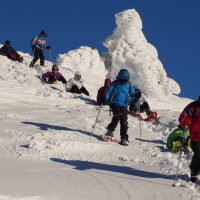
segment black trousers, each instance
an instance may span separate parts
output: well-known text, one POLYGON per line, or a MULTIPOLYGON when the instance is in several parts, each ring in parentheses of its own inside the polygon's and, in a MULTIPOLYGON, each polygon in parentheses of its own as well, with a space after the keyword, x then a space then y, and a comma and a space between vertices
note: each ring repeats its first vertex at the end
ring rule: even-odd
POLYGON ((194 153, 190 166, 190 169, 193 175, 198 175, 196 174, 200 173, 200 142, 194 141, 191 142, 191 147, 194 153))
POLYGON ((128 125, 127 118, 128 120, 127 114, 128 116, 128 111, 126 107, 122 107, 116 104, 113 104, 111 107, 113 114, 113 115, 111 123, 107 126, 107 130, 111 131, 112 132, 114 131, 117 126, 119 121, 120 121, 120 133, 121 139, 129 140, 128 139, 128 135, 127 133, 128 129, 128 125))
POLYGON ((69 92, 74 93, 81 94, 82 93, 88 96, 89 96, 89 92, 87 91, 85 87, 81 87, 80 89, 75 85, 74 84, 69 92))
POLYGON ((146 112, 146 115, 149 115, 151 112, 149 105, 147 102, 144 102, 141 106, 137 100, 133 100, 131 103, 129 108, 130 112, 136 112, 140 111, 141 113, 146 112))
POLYGON ((40 65, 43 66, 44 66, 44 54, 42 49, 32 47, 32 50, 34 54, 34 57, 30 65, 30 66, 34 66, 34 65, 39 58, 40 60, 40 65))

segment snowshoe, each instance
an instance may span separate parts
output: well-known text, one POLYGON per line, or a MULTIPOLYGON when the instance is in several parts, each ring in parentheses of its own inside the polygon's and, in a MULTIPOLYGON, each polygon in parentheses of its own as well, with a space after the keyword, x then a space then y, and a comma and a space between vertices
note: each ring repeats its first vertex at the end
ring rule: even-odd
POLYGON ((117 142, 115 138, 114 139, 114 135, 113 137, 108 135, 103 135, 102 137, 103 141, 108 142, 117 142))
POLYGON ((147 122, 152 122, 156 120, 157 118, 157 113, 156 112, 152 112, 143 120, 147 122))

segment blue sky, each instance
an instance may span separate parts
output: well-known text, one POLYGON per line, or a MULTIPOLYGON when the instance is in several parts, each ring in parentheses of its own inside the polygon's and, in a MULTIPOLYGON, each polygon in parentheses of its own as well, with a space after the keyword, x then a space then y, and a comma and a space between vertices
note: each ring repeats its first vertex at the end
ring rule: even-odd
MULTIPOLYGON (((139 13, 143 22, 143 31, 149 43, 153 44, 158 49, 159 58, 163 64, 168 76, 177 81, 181 88, 181 92, 180 96, 195 99, 200 95, 200 40, 200 0, 194 0, 190 1, 186 0, 93 0, 59 0, 55 1, 45 0, 36 0, 32 1, 28 0, 10 1, 0 1, 1 10, 0 14, 1 22, 1 26, 0 43, 2 43, 7 39, 11 40, 13 47, 17 50, 31 53, 30 44, 31 38, 37 34, 43 29, 49 34, 48 40, 52 47, 52 56, 54 61, 58 55, 77 48, 83 45, 98 49, 101 54, 106 50, 101 43, 110 35, 116 26, 114 15, 126 9, 135 8, 139 13)), ((49 59, 48 53, 45 59, 49 59)))

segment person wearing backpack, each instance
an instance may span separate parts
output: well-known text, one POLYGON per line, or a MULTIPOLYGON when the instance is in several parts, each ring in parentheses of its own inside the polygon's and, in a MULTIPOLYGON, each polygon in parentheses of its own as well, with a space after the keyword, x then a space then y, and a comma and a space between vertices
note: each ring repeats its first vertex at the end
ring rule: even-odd
POLYGON ((36 60, 40 59, 40 65, 43 66, 44 66, 44 56, 43 49, 48 49, 48 51, 51 47, 49 44, 47 47, 47 40, 46 42, 47 34, 44 30, 42 30, 39 35, 38 35, 31 40, 31 46, 34 56, 33 60, 32 61, 29 66, 32 67, 34 67, 34 64, 38 61, 36 60))
POLYGON ((110 78, 106 78, 104 82, 104 86, 99 89, 97 95, 97 104, 99 105, 103 105, 101 104, 106 105, 104 101, 104 99, 106 91, 108 88, 111 82, 111 79, 110 78))
POLYGON ((10 41, 8 40, 6 40, 3 47, 0 48, 0 55, 4 55, 8 57, 10 59, 14 61, 23 62, 23 57, 19 55, 11 45, 10 41))
POLYGON ((186 106, 181 114, 180 113, 179 119, 179 123, 182 129, 185 131, 189 128, 190 135, 191 145, 192 150, 194 153, 190 166, 191 174, 190 180, 193 182, 200 184, 200 95, 198 100, 192 102, 186 106))
POLYGON ((114 135, 113 133, 119 122, 120 122, 120 135, 121 139, 120 144, 124 146, 127 146, 129 141, 128 138, 129 137, 127 133, 128 129, 128 121, 127 123, 128 117, 128 112, 127 108, 129 103, 129 97, 131 98, 135 98, 134 87, 129 81, 130 77, 129 73, 127 69, 121 69, 118 74, 115 81, 112 82, 108 88, 105 94, 105 102, 110 105, 111 109, 112 109, 113 115, 111 123, 107 125, 107 132, 105 135, 105 141, 114 141, 114 135))

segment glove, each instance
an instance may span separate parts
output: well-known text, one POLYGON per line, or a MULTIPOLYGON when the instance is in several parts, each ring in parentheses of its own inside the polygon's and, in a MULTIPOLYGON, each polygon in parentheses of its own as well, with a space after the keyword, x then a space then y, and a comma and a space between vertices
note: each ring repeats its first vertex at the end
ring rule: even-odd
POLYGON ((46 49, 50 49, 51 48, 50 44, 49 46, 46 46, 46 49))

